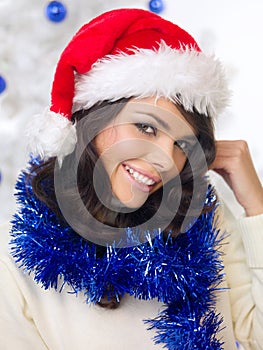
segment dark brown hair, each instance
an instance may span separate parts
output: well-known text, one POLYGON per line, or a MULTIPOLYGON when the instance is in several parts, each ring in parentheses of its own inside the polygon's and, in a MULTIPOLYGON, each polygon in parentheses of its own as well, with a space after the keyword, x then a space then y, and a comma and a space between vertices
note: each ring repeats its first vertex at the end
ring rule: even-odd
MULTIPOLYGON (((182 224, 187 225, 186 216, 190 220, 197 215, 197 210, 202 206, 202 212, 211 210, 212 208, 203 206, 207 185, 204 176, 208 166, 212 163, 215 157, 215 144, 213 124, 211 118, 197 113, 196 111, 186 112, 182 106, 177 103, 177 107, 186 120, 195 130, 197 139, 201 147, 195 147, 188 156, 185 166, 179 175, 181 183, 181 188, 179 192, 174 178, 166 186, 168 195, 164 199, 162 188, 153 193, 140 208, 130 213, 117 213, 113 222, 108 220, 111 215, 111 210, 100 201, 94 188, 93 170, 98 157, 92 136, 88 142, 80 122, 82 119, 85 123, 85 129, 89 130, 91 136, 97 135, 124 107, 129 100, 123 99, 115 102, 104 102, 89 109, 78 111, 73 114, 73 121, 76 125, 78 142, 75 150, 63 160, 63 167, 68 170, 72 168, 72 164, 78 160, 78 169, 77 178, 79 194, 86 208, 97 220, 115 227, 132 227, 142 224, 154 216, 160 205, 161 201, 165 201, 165 211, 158 216, 155 228, 159 222, 165 221, 168 212, 173 214, 173 219, 165 229, 165 233, 171 232, 174 238, 181 232, 182 224), (174 214, 174 208, 179 208, 174 214), (196 190, 193 198, 194 186, 196 190)), ((33 168, 30 176, 34 194, 63 220, 64 220, 57 201, 54 185, 54 172, 56 159, 52 158, 38 166, 33 168)), ((110 183, 103 166, 97 171, 101 172, 100 181, 100 189, 106 198, 111 196, 110 183)), ((118 304, 117 300, 104 298, 99 304, 104 307, 115 308, 118 304)), ((65 200, 74 200, 74 194, 71 188, 70 177, 69 173, 67 190, 64 194, 65 200)), ((97 246, 98 254, 104 254, 106 248, 97 246)), ((78 206, 73 209, 78 211, 78 206)))

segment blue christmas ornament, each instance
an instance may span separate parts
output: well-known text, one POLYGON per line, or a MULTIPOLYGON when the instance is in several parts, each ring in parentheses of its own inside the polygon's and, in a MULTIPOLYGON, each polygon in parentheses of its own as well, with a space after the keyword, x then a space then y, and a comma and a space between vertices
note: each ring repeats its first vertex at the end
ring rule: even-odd
POLYGON ((4 78, 0 75, 0 94, 4 92, 6 88, 6 82, 4 78))
POLYGON ((67 14, 67 10, 65 5, 62 2, 58 1, 52 1, 47 5, 46 10, 46 15, 49 20, 53 22, 60 22, 64 20, 67 14))
POLYGON ((151 11, 158 14, 163 11, 164 7, 164 4, 162 0, 152 0, 149 2, 149 6, 150 10, 151 11))

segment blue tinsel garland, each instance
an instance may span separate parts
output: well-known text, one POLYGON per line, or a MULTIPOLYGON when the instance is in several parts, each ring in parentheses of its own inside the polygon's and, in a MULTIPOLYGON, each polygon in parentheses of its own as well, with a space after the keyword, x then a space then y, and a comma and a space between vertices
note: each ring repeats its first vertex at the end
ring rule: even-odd
MULTIPOLYGON (((17 264, 29 273, 33 273, 35 281, 47 289, 51 287, 63 291, 63 284, 69 284, 76 293, 83 291, 87 298, 87 302, 98 302, 106 292, 109 296, 118 296, 126 293, 140 299, 149 300, 155 298, 167 305, 166 309, 154 319, 144 321, 149 325, 149 329, 156 329, 155 343, 163 343, 165 348, 172 350, 212 350, 222 349, 222 343, 217 337, 222 319, 215 312, 215 292, 222 279, 222 264, 218 248, 220 244, 219 232, 214 227, 214 211, 202 215, 190 229, 175 240, 165 239, 160 232, 153 241, 149 238, 147 243, 127 248, 118 249, 113 246, 108 247, 106 254, 102 257, 96 257, 96 247, 83 239, 68 226, 61 224, 55 214, 33 195, 31 185, 26 179, 26 172, 21 172, 16 186, 18 202, 21 210, 13 218, 11 249, 12 254, 17 264)), ((209 188, 206 200, 207 204, 212 204, 215 199, 213 190, 209 188)), ((129 228, 127 234, 131 233, 129 228)))

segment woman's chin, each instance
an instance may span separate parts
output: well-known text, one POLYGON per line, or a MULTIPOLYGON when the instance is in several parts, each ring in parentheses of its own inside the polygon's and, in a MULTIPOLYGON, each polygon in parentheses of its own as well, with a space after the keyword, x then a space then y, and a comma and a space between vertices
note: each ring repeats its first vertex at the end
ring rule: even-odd
POLYGON ((121 206, 126 208, 128 209, 132 209, 136 210, 140 208, 146 201, 148 199, 149 193, 144 193, 142 192, 138 194, 136 193, 131 193, 130 196, 123 196, 123 193, 117 194, 119 193, 114 193, 114 195, 116 199, 121 205, 121 206))

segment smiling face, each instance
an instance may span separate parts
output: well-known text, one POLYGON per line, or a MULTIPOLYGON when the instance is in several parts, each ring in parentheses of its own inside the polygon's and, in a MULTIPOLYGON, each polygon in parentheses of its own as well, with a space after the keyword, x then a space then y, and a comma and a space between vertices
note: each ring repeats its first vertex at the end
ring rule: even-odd
POLYGON ((117 117, 98 134, 95 139, 95 144, 99 157, 103 164, 110 179, 111 186, 113 195, 125 206, 129 208, 137 208, 141 206, 151 194, 180 173, 184 166, 187 158, 187 154, 194 146, 197 140, 193 128, 185 119, 173 103, 163 98, 156 99, 156 98, 131 99, 117 117))

